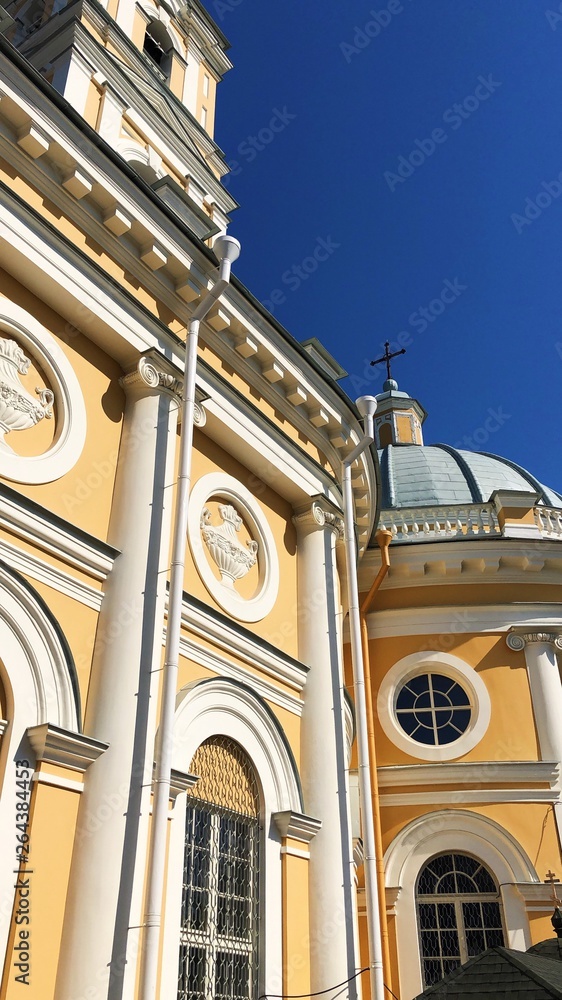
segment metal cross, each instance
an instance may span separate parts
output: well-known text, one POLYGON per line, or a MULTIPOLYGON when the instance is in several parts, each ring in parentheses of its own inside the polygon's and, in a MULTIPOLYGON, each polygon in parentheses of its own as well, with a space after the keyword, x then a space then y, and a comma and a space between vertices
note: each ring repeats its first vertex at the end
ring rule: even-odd
POLYGON ((545 877, 545 882, 549 884, 558 883, 560 882, 560 879, 555 877, 555 873, 554 873, 549 869, 545 877))
POLYGON ((391 375, 390 360, 407 352, 405 348, 402 349, 393 353, 389 351, 390 344, 387 340, 384 345, 385 347, 385 354, 380 358, 370 362, 371 366, 384 362, 386 363, 387 371, 387 378, 391 380, 391 375))

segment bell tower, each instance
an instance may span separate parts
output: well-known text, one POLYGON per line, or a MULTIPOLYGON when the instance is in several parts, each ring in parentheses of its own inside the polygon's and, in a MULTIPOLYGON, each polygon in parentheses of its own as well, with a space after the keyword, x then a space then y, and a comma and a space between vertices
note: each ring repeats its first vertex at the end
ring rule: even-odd
POLYGON ((405 392, 399 391, 397 381, 389 377, 383 384, 383 392, 377 395, 377 407, 374 424, 375 430, 375 441, 377 448, 381 449, 391 445, 404 444, 423 445, 422 425, 427 415, 424 409, 417 400, 413 399, 405 392))
POLYGON ((229 214, 237 205, 220 182, 227 170, 223 153, 213 140, 217 84, 232 66, 226 54, 230 43, 198 0, 51 0, 9 0, 4 5, 15 22, 7 36, 46 79, 159 196, 177 211, 199 238, 210 239, 227 229, 229 214))

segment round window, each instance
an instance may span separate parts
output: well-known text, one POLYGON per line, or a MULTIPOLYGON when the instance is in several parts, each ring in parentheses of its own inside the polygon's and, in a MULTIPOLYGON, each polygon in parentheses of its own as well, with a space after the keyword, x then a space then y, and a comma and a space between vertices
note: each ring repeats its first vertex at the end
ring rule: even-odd
POLYGON ((447 676, 437 673, 424 673, 413 676, 398 689, 395 708, 397 720, 406 734, 417 742, 430 746, 443 746, 455 741, 466 732, 470 724, 472 711, 471 700, 466 691, 454 680, 447 676))
POLYGON ((490 722, 491 705, 486 686, 477 670, 459 657, 438 651, 425 651, 407 655, 397 662, 382 679, 377 698, 378 717, 384 733, 396 746, 414 758, 430 761, 451 760, 462 756, 474 748, 484 735, 490 722))

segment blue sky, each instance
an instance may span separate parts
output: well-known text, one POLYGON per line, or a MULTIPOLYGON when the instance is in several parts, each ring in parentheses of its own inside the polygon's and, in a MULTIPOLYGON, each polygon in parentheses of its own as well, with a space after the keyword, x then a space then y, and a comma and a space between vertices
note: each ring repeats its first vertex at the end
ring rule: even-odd
POLYGON ((229 54, 235 66, 219 87, 216 138, 234 168, 227 184, 240 204, 229 229, 244 245, 235 272, 298 340, 316 335, 350 374, 342 385, 351 396, 380 391, 382 375, 375 379, 367 361, 379 356, 385 339, 408 348, 393 369, 401 387, 417 397, 428 412, 424 440, 494 452, 519 462, 550 486, 562 490, 560 397, 562 366, 562 4, 525 0, 391 0, 381 4, 359 0, 270 3, 259 0, 205 0, 207 7, 232 44, 229 54))

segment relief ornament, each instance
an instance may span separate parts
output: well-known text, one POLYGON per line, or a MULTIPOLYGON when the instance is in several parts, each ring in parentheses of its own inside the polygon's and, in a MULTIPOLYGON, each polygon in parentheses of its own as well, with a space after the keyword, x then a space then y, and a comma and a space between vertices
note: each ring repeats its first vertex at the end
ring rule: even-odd
POLYGON ((6 451, 14 452, 3 438, 9 432, 29 429, 44 418, 53 418, 52 406, 55 396, 51 390, 36 388, 35 392, 38 398, 30 394, 20 382, 19 375, 27 375, 31 362, 14 340, 0 338, 0 448, 6 451))
POLYGON ((209 552, 220 571, 222 584, 230 589, 234 589, 234 582, 244 577, 257 562, 258 541, 250 540, 245 548, 236 536, 242 525, 242 519, 232 505, 226 504, 220 504, 218 509, 223 521, 221 525, 215 526, 210 523, 211 511, 205 506, 202 511, 200 524, 202 533, 209 552))

